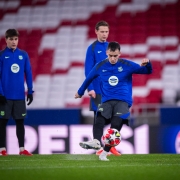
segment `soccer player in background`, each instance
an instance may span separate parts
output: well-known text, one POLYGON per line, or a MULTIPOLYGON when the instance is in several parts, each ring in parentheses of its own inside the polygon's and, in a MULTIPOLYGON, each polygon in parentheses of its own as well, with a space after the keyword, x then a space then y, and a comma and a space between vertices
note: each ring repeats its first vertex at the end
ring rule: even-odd
POLYGON ((5 40, 7 45, 5 49, 0 52, 0 155, 7 156, 6 147, 6 127, 8 120, 12 116, 15 121, 16 125, 16 134, 18 139, 19 147, 19 154, 24 155, 31 156, 32 154, 26 150, 25 151, 24 145, 25 131, 24 124, 24 120, 26 116, 25 90, 24 85, 24 78, 26 78, 27 87, 28 87, 27 101, 28 101, 27 105, 30 105, 33 100, 33 84, 31 67, 29 58, 26 52, 18 48, 18 40, 19 34, 16 29, 8 29, 5 33, 5 40))
MULTIPOLYGON (((83 83, 76 94, 75 93, 75 98, 81 98, 89 85, 96 77, 100 77, 101 81, 102 99, 102 104, 98 107, 96 120, 94 127, 94 140, 80 143, 81 147, 88 149, 100 149, 101 147, 100 143, 103 132, 103 128, 106 122, 109 118, 111 122, 111 127, 120 131, 123 125, 124 124, 129 125, 129 121, 130 115, 129 109, 132 105, 132 74, 148 74, 152 73, 152 67, 149 59, 145 58, 142 61, 141 65, 138 64, 126 59, 119 58, 120 54, 120 47, 119 43, 115 42, 110 42, 106 51, 108 58, 96 64, 83 83)), ((108 152, 110 151, 111 147, 105 146, 102 153, 99 155, 99 159, 103 161, 108 161, 107 156, 108 152)))
MULTIPOLYGON (((85 63, 85 75, 87 78, 87 76, 95 65, 99 62, 107 58, 106 51, 108 44, 107 40, 109 33, 109 24, 105 21, 100 21, 96 24, 95 28, 95 32, 97 36, 97 40, 92 43, 87 49, 85 63)), ((100 78, 98 77, 96 78, 95 78, 89 86, 88 89, 88 94, 90 97, 90 111, 93 111, 94 113, 93 132, 93 137, 94 135, 94 129, 95 117, 98 106, 101 104, 101 97, 100 82, 100 78)), ((122 155, 114 148, 116 147, 112 147, 110 151, 113 154, 117 156, 122 155)), ((96 154, 99 155, 103 150, 103 148, 100 148, 102 149, 96 151, 96 154)), ((111 123, 109 122, 105 123, 107 124, 111 123)))

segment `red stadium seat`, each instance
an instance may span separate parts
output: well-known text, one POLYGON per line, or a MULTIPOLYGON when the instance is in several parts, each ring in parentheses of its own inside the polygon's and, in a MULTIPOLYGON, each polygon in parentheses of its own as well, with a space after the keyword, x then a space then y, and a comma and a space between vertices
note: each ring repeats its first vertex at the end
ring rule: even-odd
MULTIPOLYGON (((147 103, 162 103, 164 88, 157 89, 153 87, 149 87, 149 84, 152 80, 165 83, 163 71, 167 66, 174 64, 178 66, 180 54, 179 50, 180 34, 180 15, 180 1, 156 1, 143 1, 143 5, 138 2, 129 0, 113 1, 103 1, 103 3, 98 3, 94 4, 90 0, 88 6, 84 0, 81 5, 77 10, 73 3, 64 1, 36 0, 30 0, 24 1, 20 0, 13 5, 8 0, 9 7, 0 8, 0 22, 2 31, 9 26, 6 15, 14 15, 20 35, 19 42, 19 48, 26 50, 31 60, 34 82, 39 75, 46 74, 50 80, 53 75, 63 75, 69 78, 68 73, 74 68, 83 68, 84 64, 85 51, 90 42, 93 42, 96 37, 94 30, 95 24, 101 20, 106 20, 110 25, 110 32, 108 41, 118 41, 122 46, 122 55, 121 57, 140 61, 143 57, 147 57, 151 60, 153 67, 153 73, 150 75, 133 75, 133 87, 143 87, 149 92, 143 95, 134 96, 134 104, 147 103), (83 26, 87 27, 87 32, 84 31, 76 34, 74 28, 83 26), (37 6, 38 10, 36 14, 32 13, 37 6), (34 21, 36 26, 32 26, 32 16, 34 21), (75 11, 83 16, 76 16, 75 11), (24 17, 22 19, 22 12, 26 12, 24 17), (72 13, 73 8, 74 17, 71 17, 72 13), (47 35, 49 39, 44 39, 47 35)), ((80 101, 76 101, 69 99, 65 99, 62 106, 71 107, 86 107, 89 103, 89 97, 85 97, 80 101)), ((0 49, 3 49, 6 45, 4 38, 4 32, 0 32, 0 49)), ((171 89, 174 94, 175 89, 171 89)), ((62 97, 67 96, 63 93, 62 97)))

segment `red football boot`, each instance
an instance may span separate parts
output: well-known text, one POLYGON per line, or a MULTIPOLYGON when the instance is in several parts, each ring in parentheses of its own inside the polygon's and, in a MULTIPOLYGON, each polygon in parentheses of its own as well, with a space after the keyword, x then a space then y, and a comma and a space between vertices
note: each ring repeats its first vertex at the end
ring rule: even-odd
POLYGON ((24 150, 20 152, 19 155, 32 156, 34 154, 32 154, 26 150, 24 150))
POLYGON ((0 155, 5 156, 7 156, 8 155, 6 151, 7 150, 4 150, 0 152, 0 155))
POLYGON ((113 155, 118 156, 122 155, 117 151, 115 147, 111 147, 110 151, 113 155))

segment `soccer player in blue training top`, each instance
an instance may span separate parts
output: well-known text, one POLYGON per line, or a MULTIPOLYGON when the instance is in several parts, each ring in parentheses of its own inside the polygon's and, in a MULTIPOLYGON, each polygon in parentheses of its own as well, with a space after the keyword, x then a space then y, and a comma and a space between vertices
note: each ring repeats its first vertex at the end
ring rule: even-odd
MULTIPOLYGON (((141 65, 125 59, 119 58, 120 54, 120 47, 119 43, 115 42, 110 42, 106 51, 108 58, 96 64, 83 83, 76 94, 75 93, 75 98, 80 98, 83 96, 84 92, 92 81, 94 79, 99 76, 101 80, 102 100, 102 104, 98 107, 95 125, 94 130, 94 140, 80 143, 81 147, 88 149, 100 149, 101 147, 100 143, 103 132, 103 128, 106 121, 110 119, 111 123, 111 127, 120 131, 123 125, 124 124, 129 125, 129 121, 130 115, 129 109, 132 105, 132 74, 152 74, 152 67, 149 59, 145 58, 142 61, 141 65)), ((98 158, 103 161, 108 161, 107 156, 108 152, 110 151, 111 147, 105 146, 103 151, 98 158)))
POLYGON ((12 116, 16 123, 16 134, 18 139, 19 147, 19 155, 27 155, 29 156, 33 154, 24 149, 24 139, 25 135, 24 120, 26 116, 25 92, 24 83, 24 79, 25 77, 28 89, 28 93, 27 97, 28 105, 30 105, 33 100, 33 84, 31 67, 29 58, 26 52, 17 48, 18 42, 19 32, 15 29, 8 29, 5 33, 5 38, 7 46, 4 50, 0 51, 0 155, 7 156, 6 147, 6 125, 8 121, 12 116))
MULTIPOLYGON (((97 63, 107 58, 106 51, 106 50, 108 46, 108 42, 106 41, 108 37, 109 33, 109 24, 105 21, 98 21, 95 27, 95 32, 97 36, 97 40, 92 43, 87 49, 85 63, 85 76, 87 77, 90 72, 92 69, 96 64, 97 63)), ((93 132, 93 137, 94 135, 94 127, 96 115, 96 112, 99 104, 100 106, 101 102, 101 95, 100 82, 100 78, 98 77, 94 79, 87 89, 88 89, 88 94, 90 97, 90 111, 93 111, 94 113, 93 132)), ((117 151, 115 147, 112 147, 110 150, 111 153, 117 156, 118 156, 122 155, 117 151)), ((96 151, 96 155, 100 155, 100 154, 103 150, 103 148, 100 148, 102 149, 96 151)), ((107 121, 106 124, 107 124, 111 123, 107 121)))

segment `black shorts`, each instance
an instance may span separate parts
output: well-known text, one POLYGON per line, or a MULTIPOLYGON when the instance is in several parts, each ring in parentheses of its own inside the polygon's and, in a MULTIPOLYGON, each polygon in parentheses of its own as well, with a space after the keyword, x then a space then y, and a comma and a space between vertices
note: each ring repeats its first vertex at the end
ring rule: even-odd
POLYGON ((106 119, 110 119, 113 116, 117 116, 124 120, 128 120, 130 119, 130 115, 128 103, 122 101, 116 100, 109 100, 111 101, 106 101, 108 102, 103 103, 98 107, 98 111, 96 112, 100 112, 102 116, 106 118, 106 119))
POLYGON ((97 111, 98 107, 101 103, 101 94, 96 94, 96 98, 94 98, 90 97, 90 111, 97 111))
POLYGON ((26 107, 25 100, 7 100, 7 103, 5 104, 0 104, 0 118, 6 119, 10 119, 12 117, 14 119, 25 119, 26 115, 26 107))

